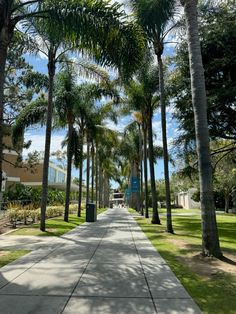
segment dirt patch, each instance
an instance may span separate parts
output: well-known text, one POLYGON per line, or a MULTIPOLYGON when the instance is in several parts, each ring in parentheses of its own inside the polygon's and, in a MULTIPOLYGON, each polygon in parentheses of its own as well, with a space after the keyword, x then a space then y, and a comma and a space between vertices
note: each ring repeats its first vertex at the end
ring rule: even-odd
POLYGON ((174 245, 178 247, 179 248, 183 249, 187 249, 189 246, 184 240, 176 239, 168 239, 168 243, 169 242, 174 245))
POLYGON ((191 253, 193 254, 187 254, 184 259, 182 256, 180 259, 195 272, 201 276, 202 276, 209 279, 224 273, 232 274, 236 275, 236 254, 228 253, 224 253, 225 260, 220 260, 213 257, 204 257, 200 254, 196 254, 198 255, 191 253))
MULTIPOLYGON (((196 273, 201 276, 207 279, 213 278, 214 276, 218 276, 225 273, 232 274, 236 275, 236 254, 229 252, 224 252, 224 259, 220 260, 213 257, 203 257, 200 253, 196 254, 196 252, 185 253, 188 253, 184 256, 178 257, 179 260, 190 268, 196 273)), ((188 243, 182 240, 174 239, 168 239, 169 243, 170 242, 179 248, 188 251, 190 247, 188 243)))
POLYGON ((0 234, 3 234, 11 230, 13 230, 12 226, 9 223, 8 219, 4 217, 3 216, 0 220, 0 234))

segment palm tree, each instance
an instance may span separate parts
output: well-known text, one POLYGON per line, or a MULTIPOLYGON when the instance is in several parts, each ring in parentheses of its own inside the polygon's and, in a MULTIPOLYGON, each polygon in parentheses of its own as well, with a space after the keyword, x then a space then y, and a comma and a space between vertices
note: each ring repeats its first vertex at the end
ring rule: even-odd
POLYGON ((160 224, 160 221, 158 213, 157 198, 155 178, 154 165, 153 142, 153 134, 152 125, 153 113, 157 106, 158 102, 158 98, 156 92, 158 85, 158 71, 157 67, 153 64, 152 59, 148 52, 147 52, 140 68, 136 74, 135 80, 131 81, 126 86, 126 92, 128 99, 128 103, 130 108, 141 111, 141 120, 144 138, 144 143, 143 147, 146 158, 144 156, 144 170, 145 196, 145 208, 146 216, 148 216, 148 210, 147 197, 148 193, 147 188, 148 188, 147 181, 147 155, 149 158, 149 163, 151 180, 152 200, 152 206, 153 210, 152 223, 160 224), (147 141, 148 143, 148 152, 147 149, 147 141))
MULTIPOLYGON (((125 74, 134 70, 138 63, 140 54, 143 48, 143 37, 138 26, 128 19, 124 12, 120 10, 121 5, 107 2, 94 0, 90 1, 72 0, 56 2, 53 0, 44 1, 36 0, 23 1, 13 0, 11 1, 0 1, 0 192, 1 190, 2 181, 3 117, 3 95, 5 76, 5 68, 8 48, 14 34, 17 24, 24 22, 28 19, 32 22, 36 20, 40 21, 41 26, 47 26, 47 32, 51 34, 51 39, 55 38, 78 47, 83 52, 87 52, 102 64, 116 66, 125 74)), ((51 121, 53 88, 53 80, 55 73, 55 60, 58 47, 50 44, 48 47, 48 69, 49 77, 48 110, 46 133, 45 156, 42 201, 42 209, 41 230, 45 231, 45 213, 47 198, 47 180, 48 162, 50 146, 51 121)))
MULTIPOLYGON (((68 222, 69 216, 70 191, 71 181, 71 175, 73 154, 76 158, 76 151, 78 148, 78 136, 75 130, 74 125, 75 119, 74 108, 78 102, 79 96, 76 92, 75 83, 75 75, 74 77, 72 71, 68 68, 62 72, 57 76, 56 88, 55 97, 55 109, 58 114, 60 126, 63 127, 68 126, 68 131, 67 154, 67 168, 66 191, 65 207, 64 216, 64 221, 68 222)), ((75 165, 78 166, 78 165, 75 161, 75 165)))
POLYGON ((200 44, 198 31, 197 10, 197 0, 181 0, 184 10, 186 22, 188 41, 189 56, 191 80, 192 100, 194 111, 195 130, 197 147, 199 169, 200 189, 200 193, 202 217, 202 252, 204 256, 209 256, 222 257, 222 253, 220 249, 219 241, 213 197, 211 160, 210 156, 209 139, 209 135, 207 119, 207 107, 204 72, 200 44))
MULTIPOLYGON (((70 195, 71 175, 72 159, 74 154, 74 161, 76 168, 79 164, 83 164, 83 158, 80 159, 78 156, 82 156, 83 144, 83 138, 81 144, 79 142, 79 138, 74 126, 75 121, 78 123, 82 136, 84 133, 83 125, 86 125, 89 135, 95 126, 94 118, 98 115, 92 111, 94 111, 93 107, 95 99, 101 98, 103 95, 110 94, 111 91, 104 88, 102 84, 83 84, 79 86, 76 86, 75 81, 75 77, 72 70, 67 66, 66 70, 57 75, 56 85, 54 113, 54 123, 56 127, 63 127, 68 126, 67 155, 67 171, 66 196, 64 220, 68 221, 70 195)), ((24 128, 32 124, 40 123, 45 124, 45 116, 46 112, 45 97, 39 97, 36 101, 29 105, 18 117, 13 129, 14 139, 22 135, 24 128)), ((86 62, 83 66, 86 71, 95 71, 97 72, 92 74, 99 80, 103 79, 107 81, 107 73, 94 66, 90 66, 86 62)), ((80 193, 82 193, 82 171, 80 171, 81 176, 80 177, 80 193)), ((83 62, 80 63, 81 66, 83 62)))
POLYGON ((117 175, 116 155, 116 151, 118 140, 116 132, 105 127, 101 127, 103 128, 99 128, 97 135, 97 151, 99 163, 99 207, 109 207, 110 185, 110 180, 111 178, 115 180, 117 175))
POLYGON ((138 125, 139 143, 140 169, 139 173, 140 173, 140 210, 140 214, 143 215, 143 140, 142 131, 141 129, 143 121, 142 117, 142 113, 139 111, 137 111, 133 113, 133 118, 134 116, 135 121, 137 121, 138 125))
POLYGON ((140 164, 140 157, 139 140, 138 125, 135 120, 135 122, 131 123, 125 128, 124 132, 123 139, 120 144, 119 153, 125 159, 129 162, 129 172, 128 185, 131 189, 130 206, 135 209, 139 211, 141 206, 140 201, 140 192, 136 188, 134 192, 133 190, 132 192, 132 182, 134 177, 137 181, 138 179, 137 187, 140 187, 140 178, 139 174, 140 164))
POLYGON ((166 132, 166 109, 164 89, 164 74, 163 67, 162 56, 164 49, 164 39, 168 32, 166 28, 173 14, 174 10, 175 0, 171 0, 167 1, 163 0, 153 0, 149 1, 141 0, 131 0, 133 5, 134 10, 137 16, 138 20, 145 31, 147 35, 148 39, 152 44, 154 48, 155 53, 157 57, 159 72, 159 82, 160 102, 161 110, 162 132, 163 145, 164 159, 164 170, 165 178, 166 196, 167 218, 167 232, 173 233, 173 230, 171 216, 171 203, 170 190, 169 173, 169 169, 168 160, 169 162, 168 152, 166 132))

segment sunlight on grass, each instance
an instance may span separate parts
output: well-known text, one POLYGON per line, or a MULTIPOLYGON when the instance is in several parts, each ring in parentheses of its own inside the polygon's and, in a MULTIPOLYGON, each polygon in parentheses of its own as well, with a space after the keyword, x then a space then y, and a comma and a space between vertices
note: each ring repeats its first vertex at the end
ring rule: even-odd
MULTIPOLYGON (((85 212, 84 209, 81 213, 81 217, 77 217, 77 215, 75 214, 70 214, 69 217, 69 222, 64 221, 62 216, 51 219, 47 219, 46 222, 46 231, 44 232, 40 231, 39 226, 39 224, 29 225, 31 226, 25 226, 15 231, 10 233, 9 235, 24 235, 45 236, 60 236, 80 225, 85 222, 85 212)), ((107 209, 102 208, 97 210, 97 214, 99 214, 107 209)))
MULTIPOLYGON (((190 253, 195 256, 201 251, 201 228, 200 211, 199 215, 187 216, 177 216, 173 215, 173 225, 175 233, 174 235, 165 232, 165 227, 166 221, 165 217, 161 216, 161 221, 162 225, 155 225, 151 224, 151 219, 146 219, 141 217, 135 218, 138 223, 150 240, 154 246, 166 261, 189 293, 199 306, 204 313, 236 313, 236 276, 231 273, 220 271, 216 271, 211 273, 207 276, 197 273, 193 267, 187 261, 187 257, 190 253)), ((230 253, 236 254, 236 216, 227 216, 223 214, 218 214, 217 218, 221 247, 225 254, 230 253)), ((161 210, 162 214, 166 211, 161 210)), ((137 213, 131 210, 132 213, 137 213)))
POLYGON ((4 251, 0 250, 0 267, 2 267, 8 264, 21 257, 30 252, 31 251, 25 250, 8 251, 4 251))

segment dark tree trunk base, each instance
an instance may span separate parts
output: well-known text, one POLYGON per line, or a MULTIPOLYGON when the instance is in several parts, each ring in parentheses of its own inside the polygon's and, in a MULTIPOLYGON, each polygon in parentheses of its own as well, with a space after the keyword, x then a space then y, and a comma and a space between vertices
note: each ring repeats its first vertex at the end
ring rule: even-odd
POLYGON ((203 258, 208 258, 206 257, 211 258, 209 257, 213 258, 214 257, 218 259, 223 260, 224 258, 224 257, 221 251, 219 252, 211 253, 208 251, 203 251, 202 250, 201 255, 203 258))
POLYGON ((174 234, 174 230, 173 229, 167 230, 166 228, 165 232, 167 233, 174 234))

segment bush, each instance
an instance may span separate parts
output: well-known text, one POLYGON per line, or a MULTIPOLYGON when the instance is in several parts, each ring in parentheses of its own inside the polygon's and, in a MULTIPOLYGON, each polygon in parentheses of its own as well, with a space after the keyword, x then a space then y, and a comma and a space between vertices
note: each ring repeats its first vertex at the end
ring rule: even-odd
POLYGON ((78 204, 71 204, 69 208, 69 213, 72 214, 77 212, 78 208, 78 204))
POLYGON ((18 218, 18 214, 16 208, 12 208, 14 209, 9 209, 7 212, 7 216, 10 222, 13 226, 14 229, 16 227, 16 223, 18 218))
MULTIPOLYGON (((4 194, 4 201, 7 202, 18 201, 22 205, 26 205, 31 204, 34 208, 38 208, 40 206, 42 190, 42 187, 32 187, 26 186, 20 183, 18 183, 9 187, 8 192, 7 190, 4 194)), ((64 204, 65 200, 65 192, 54 189, 48 189, 48 205, 60 205, 64 204)))
MULTIPOLYGON (((16 207, 7 209, 6 215, 13 226, 15 229, 17 222, 18 221, 23 222, 25 225, 30 219, 33 223, 41 219, 41 212, 40 208, 35 209, 31 206, 26 207, 20 206, 16 207)), ((62 216, 64 212, 64 208, 61 206, 48 206, 46 212, 46 218, 51 218, 59 216, 62 216)))

